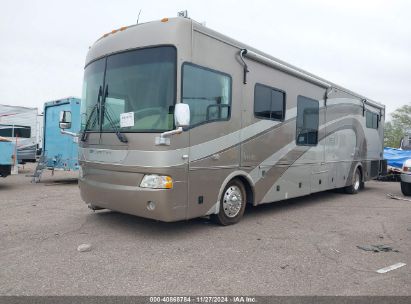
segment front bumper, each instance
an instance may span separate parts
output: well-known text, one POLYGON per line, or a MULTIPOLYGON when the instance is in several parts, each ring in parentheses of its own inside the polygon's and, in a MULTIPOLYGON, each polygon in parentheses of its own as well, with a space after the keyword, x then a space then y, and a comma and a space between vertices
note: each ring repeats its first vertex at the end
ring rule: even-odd
POLYGON ((144 174, 131 172, 120 172, 105 170, 88 170, 88 173, 79 178, 79 186, 82 199, 88 204, 120 212, 167 222, 176 221, 186 219, 187 213, 187 182, 175 180, 173 189, 152 189, 142 188, 138 186, 144 174), (153 202, 156 206, 152 211, 148 206, 149 202, 153 202))

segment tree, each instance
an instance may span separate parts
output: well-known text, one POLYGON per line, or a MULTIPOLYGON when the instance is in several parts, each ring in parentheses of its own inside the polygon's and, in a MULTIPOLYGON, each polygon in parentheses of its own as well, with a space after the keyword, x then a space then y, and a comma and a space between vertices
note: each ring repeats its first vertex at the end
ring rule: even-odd
POLYGON ((400 144, 401 139, 407 131, 411 131, 411 105, 404 105, 394 111, 391 115, 392 120, 385 123, 384 134, 384 147, 391 147, 398 148, 400 144))

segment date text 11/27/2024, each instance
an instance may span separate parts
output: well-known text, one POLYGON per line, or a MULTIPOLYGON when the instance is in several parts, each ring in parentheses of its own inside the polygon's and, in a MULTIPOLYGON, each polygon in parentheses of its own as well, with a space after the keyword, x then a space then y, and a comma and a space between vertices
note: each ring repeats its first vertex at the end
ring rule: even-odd
POLYGON ((240 296, 195 296, 154 296, 149 299, 150 303, 256 303, 256 297, 240 296))

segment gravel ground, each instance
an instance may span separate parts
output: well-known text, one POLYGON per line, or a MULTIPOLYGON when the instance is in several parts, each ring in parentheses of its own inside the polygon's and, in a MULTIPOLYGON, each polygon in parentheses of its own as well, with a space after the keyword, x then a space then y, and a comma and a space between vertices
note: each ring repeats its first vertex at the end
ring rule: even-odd
POLYGON ((0 295, 236 295, 240 294, 261 295, 411 295, 411 202, 388 199, 386 193, 401 194, 399 184, 390 182, 367 182, 365 190, 355 196, 328 192, 248 209, 243 220, 239 224, 227 227, 216 226, 205 218, 173 223, 163 223, 109 211, 91 212, 82 201, 76 183, 53 183, 53 181, 75 177, 74 173, 58 172, 53 176, 47 171, 40 184, 31 184, 26 174, 34 168, 32 164, 26 166, 19 175, 0 180, 0 295), (388 244, 400 252, 372 252, 360 250, 356 245, 388 244), (402 261, 408 265, 380 275, 376 270, 402 261), (91 251, 78 252, 77 247, 84 243, 91 244, 91 251))

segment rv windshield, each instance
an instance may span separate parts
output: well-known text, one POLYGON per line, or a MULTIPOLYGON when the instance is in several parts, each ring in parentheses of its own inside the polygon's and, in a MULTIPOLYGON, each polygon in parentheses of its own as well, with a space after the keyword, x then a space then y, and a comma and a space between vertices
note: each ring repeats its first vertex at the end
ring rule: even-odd
POLYGON ((101 127, 101 132, 115 132, 117 128, 122 132, 163 132, 173 128, 173 109, 175 101, 176 83, 176 48, 169 46, 164 46, 131 51, 115 54, 96 61, 86 67, 83 86, 82 109, 82 130, 84 130, 87 121, 90 120, 86 131, 98 131, 101 127), (93 111, 97 103, 101 103, 101 107, 96 109, 103 109, 104 113, 93 111), (100 85, 103 89, 103 96, 99 96, 100 85))

